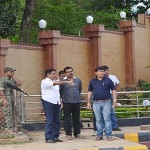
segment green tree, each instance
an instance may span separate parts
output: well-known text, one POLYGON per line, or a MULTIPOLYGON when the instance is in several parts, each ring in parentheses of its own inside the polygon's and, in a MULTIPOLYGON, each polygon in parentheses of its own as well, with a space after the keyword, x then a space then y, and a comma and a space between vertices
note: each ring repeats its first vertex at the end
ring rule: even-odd
MULTIPOLYGON (((140 86, 142 87, 140 88, 144 91, 150 91, 150 82, 143 81, 140 86)), ((150 98, 150 93, 143 93, 141 97, 146 98, 150 98)))
POLYGON ((145 14, 148 8, 150 8, 150 1, 148 0, 124 0, 124 5, 123 5, 125 10, 127 14, 127 17, 133 19, 137 19, 137 15, 140 14, 145 14))
POLYGON ((31 19, 32 19, 35 7, 35 0, 26 0, 24 12, 22 18, 21 24, 19 37, 20 41, 27 43, 31 42, 30 41, 30 34, 32 25, 32 21, 31 19))
POLYGON ((16 30, 17 24, 16 25, 19 10, 20 6, 20 0, 1 0, 0 5, 0 9, 1 7, 0 12, 0 36, 3 38, 8 38, 15 35, 16 34, 16 30))
POLYGON ((47 21, 47 25, 46 29, 55 30, 60 30, 62 34, 80 35, 79 34, 79 32, 82 31, 83 26, 86 24, 85 18, 90 14, 94 17, 94 23, 101 24, 99 23, 104 24, 106 28, 111 29, 118 29, 117 22, 118 24, 120 10, 118 10, 114 7, 110 7, 110 8, 107 12, 103 11, 96 11, 92 11, 89 8, 91 4, 92 3, 87 0, 81 0, 83 1, 75 0, 70 1, 66 0, 61 1, 53 0, 45 0, 41 1, 36 1, 35 9, 34 11, 34 15, 32 19, 32 26, 30 29, 30 41, 36 43, 37 41, 37 34, 36 36, 38 29, 38 22, 40 19, 44 19, 47 21), (44 4, 47 3, 47 5, 44 4))
POLYGON ((37 2, 36 4, 36 8, 34 12, 34 16, 32 19, 32 26, 31 30, 32 36, 35 35, 31 40, 31 41, 36 42, 37 40, 37 38, 35 39, 39 27, 38 26, 38 21, 41 19, 43 19, 47 21, 47 25, 46 29, 53 30, 60 30, 62 34, 66 34, 77 35, 79 34, 79 29, 80 31, 85 23, 85 18, 88 14, 87 12, 82 10, 78 8, 76 4, 72 2, 66 3, 68 4, 56 5, 48 4, 44 7, 45 4, 43 3, 37 2), (33 41, 34 40, 36 41, 33 41))
POLYGON ((86 24, 85 18, 90 14, 95 18, 93 23, 98 24, 104 24, 107 29, 115 30, 119 29, 117 24, 120 19, 119 14, 123 10, 127 13, 127 17, 130 18, 136 17, 137 13, 144 13, 149 7, 149 1, 144 0, 140 0, 146 7, 138 7, 136 14, 130 11, 133 5, 137 5, 139 2, 139 0, 118 0, 119 1, 113 0, 1 0, 0 7, 1 5, 1 10, 0 29, 1 37, 6 38, 10 38, 15 41, 15 40, 19 40, 26 43, 38 43, 37 37, 37 33, 39 29, 38 24, 39 19, 45 19, 47 22, 47 29, 54 30, 60 30, 64 34, 79 35, 79 32, 82 31, 82 27, 86 24))

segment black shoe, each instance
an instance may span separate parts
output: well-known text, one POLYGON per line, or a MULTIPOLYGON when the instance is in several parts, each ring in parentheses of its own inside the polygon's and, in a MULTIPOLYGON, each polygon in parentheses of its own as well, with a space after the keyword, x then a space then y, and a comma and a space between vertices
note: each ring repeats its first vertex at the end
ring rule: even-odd
POLYGON ((88 137, 84 136, 83 136, 79 134, 73 136, 77 139, 86 139, 88 137))
POLYGON ((46 143, 56 143, 56 141, 52 140, 48 139, 50 140, 46 140, 46 143))
POLYGON ((64 141, 57 138, 55 138, 54 141, 57 142, 62 142, 64 141))
POLYGON ((114 128, 111 130, 116 131, 121 131, 121 129, 117 127, 118 128, 114 128))

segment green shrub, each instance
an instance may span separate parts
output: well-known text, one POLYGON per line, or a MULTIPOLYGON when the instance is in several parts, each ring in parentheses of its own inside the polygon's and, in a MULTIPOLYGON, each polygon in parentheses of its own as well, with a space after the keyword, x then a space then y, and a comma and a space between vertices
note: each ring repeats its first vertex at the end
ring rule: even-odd
MULTIPOLYGON (((143 91, 150 91, 150 82, 147 82, 143 81, 142 83, 141 81, 140 87, 142 90, 143 91)), ((139 97, 144 98, 150 98, 150 93, 144 93, 139 97)))
MULTIPOLYGON (((136 112, 138 108, 118 108, 115 110, 117 118, 133 118, 137 117, 137 112, 136 112)), ((81 119, 84 118, 91 118, 89 119, 93 118, 93 111, 91 110, 81 110, 80 115, 81 119)), ((139 107, 139 112, 140 110, 139 115, 141 117, 148 117, 150 116, 150 112, 144 112, 146 111, 150 111, 150 108, 145 108, 141 107, 140 109, 139 107)))

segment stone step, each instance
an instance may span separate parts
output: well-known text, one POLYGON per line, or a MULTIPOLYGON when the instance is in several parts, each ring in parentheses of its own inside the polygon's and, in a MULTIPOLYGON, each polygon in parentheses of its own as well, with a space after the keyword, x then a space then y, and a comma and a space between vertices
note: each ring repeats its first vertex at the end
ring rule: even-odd
POLYGON ((150 130, 150 125, 141 125, 140 128, 142 130, 150 130))

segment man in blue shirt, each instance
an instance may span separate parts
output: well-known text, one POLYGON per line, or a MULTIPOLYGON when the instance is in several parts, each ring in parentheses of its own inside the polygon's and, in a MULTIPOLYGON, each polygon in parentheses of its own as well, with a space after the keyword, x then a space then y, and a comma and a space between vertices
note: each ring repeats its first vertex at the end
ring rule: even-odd
POLYGON ((114 84, 110 78, 105 77, 105 72, 104 68, 100 66, 95 69, 96 77, 91 80, 88 87, 88 95, 87 108, 90 109, 91 109, 91 105, 90 100, 91 100, 91 96, 93 96, 93 108, 96 119, 96 121, 97 135, 96 140, 102 140, 103 138, 103 124, 102 120, 104 117, 105 129, 108 142, 113 140, 111 135, 112 131, 111 119, 110 118, 112 104, 111 103, 111 96, 113 96, 113 106, 116 107, 117 105, 116 97, 117 99, 116 90, 114 84), (112 93, 111 95, 110 91, 111 89, 112 93))

